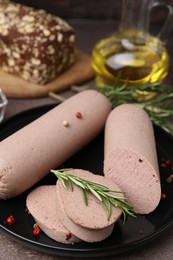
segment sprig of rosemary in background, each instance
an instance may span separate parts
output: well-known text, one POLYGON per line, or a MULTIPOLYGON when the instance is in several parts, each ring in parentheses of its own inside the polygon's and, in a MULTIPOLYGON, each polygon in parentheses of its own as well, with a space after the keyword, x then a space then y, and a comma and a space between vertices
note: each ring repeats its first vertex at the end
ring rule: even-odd
POLYGON ((123 193, 115 190, 111 190, 107 187, 103 185, 96 182, 90 181, 86 179, 75 176, 70 174, 64 173, 66 171, 72 170, 69 168, 68 169, 52 170, 51 171, 59 180, 62 184, 64 188, 68 188, 68 186, 72 192, 73 190, 73 184, 77 185, 81 190, 83 197, 84 202, 87 207, 88 203, 87 192, 93 193, 91 194, 96 197, 98 201, 100 201, 102 205, 105 209, 107 213, 107 218, 109 221, 111 214, 112 210, 112 206, 119 208, 122 212, 123 213, 124 221, 126 220, 126 216, 129 215, 135 217, 135 215, 132 211, 133 207, 124 200, 127 200, 123 197, 125 196, 116 195, 116 193, 123 193))
POLYGON ((134 103, 138 105, 144 109, 148 114, 153 122, 154 123, 159 126, 167 132, 173 135, 173 125, 171 125, 171 121, 173 113, 173 86, 167 85, 161 82, 151 83, 147 83, 143 85, 139 86, 129 86, 128 83, 121 86, 118 77, 114 86, 106 85, 102 87, 99 87, 99 91, 105 95, 110 101, 113 107, 115 107, 121 104, 128 103, 134 103))

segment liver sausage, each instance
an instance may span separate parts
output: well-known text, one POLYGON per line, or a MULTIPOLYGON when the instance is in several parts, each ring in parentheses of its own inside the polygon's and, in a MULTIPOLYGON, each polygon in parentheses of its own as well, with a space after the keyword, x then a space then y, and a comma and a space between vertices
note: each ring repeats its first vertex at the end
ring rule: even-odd
POLYGON ((80 239, 79 239, 68 231, 61 223, 61 222, 57 215, 56 206, 56 186, 54 185, 48 185, 50 186, 44 185, 46 186, 41 186, 37 188, 30 192, 28 196, 27 195, 26 205, 29 211, 38 225, 44 233, 48 235, 51 238, 59 242, 70 244, 77 242, 80 242, 80 239))
POLYGON ((129 203, 133 206, 136 213, 146 214, 151 212, 156 208, 159 203, 161 195, 161 189, 158 165, 153 127, 150 119, 144 110, 133 104, 125 104, 113 109, 107 120, 105 128, 105 149, 104 172, 105 176, 113 179, 122 190, 129 203))
MULTIPOLYGON (((64 188, 60 181, 57 181, 57 197, 58 213, 59 217, 63 224, 70 231, 81 239, 88 242, 93 242, 100 241, 108 237, 112 232, 115 223, 119 218, 122 212, 119 208, 112 207, 112 213, 109 221, 105 209, 102 205, 90 192, 87 192, 88 202, 88 206, 85 205, 83 198, 82 193, 79 187, 73 184, 73 192, 69 189, 64 188)), ((67 173, 76 176, 92 181, 99 183, 108 187, 113 190, 120 191, 117 185, 111 180, 102 176, 92 174, 87 171, 78 169, 75 169, 67 172, 67 173)), ((122 193, 117 193, 117 195, 122 196, 122 193)))
POLYGON ((48 174, 51 168, 56 168, 93 139, 103 128, 108 115, 111 109, 110 103, 106 97, 100 93, 94 90, 86 90, 71 97, 41 117, 2 141, 0 144, 0 199, 5 199, 17 196, 26 190, 42 178, 48 174))

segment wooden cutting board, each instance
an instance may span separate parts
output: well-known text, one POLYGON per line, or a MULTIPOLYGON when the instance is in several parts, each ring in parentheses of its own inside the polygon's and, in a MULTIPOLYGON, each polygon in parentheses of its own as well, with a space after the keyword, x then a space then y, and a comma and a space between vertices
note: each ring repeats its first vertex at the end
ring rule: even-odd
POLYGON ((0 71, 0 87, 6 96, 12 98, 32 98, 48 96, 49 92, 53 92, 57 93, 69 89, 73 85, 78 85, 83 83, 93 78, 94 76, 94 72, 91 66, 90 56, 80 50, 77 50, 76 55, 76 61, 74 65, 65 72, 57 77, 56 79, 45 85, 39 85, 28 82, 16 76, 0 71))

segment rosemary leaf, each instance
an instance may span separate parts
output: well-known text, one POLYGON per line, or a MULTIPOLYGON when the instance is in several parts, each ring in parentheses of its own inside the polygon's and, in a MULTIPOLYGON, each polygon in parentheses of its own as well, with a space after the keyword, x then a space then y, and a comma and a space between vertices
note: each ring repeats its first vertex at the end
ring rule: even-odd
POLYGON ((86 190, 81 188, 83 199, 86 206, 88 206, 88 201, 87 197, 86 190))
POLYGON ((69 179, 68 178, 68 183, 71 191, 73 191, 73 185, 71 180, 69 179))
POLYGON ((112 209, 110 201, 108 199, 107 203, 108 207, 108 216, 107 214, 108 220, 109 220, 111 216, 112 209))
POLYGON ((109 201, 108 199, 108 201, 102 200, 102 202, 101 202, 103 207, 106 209, 107 214, 107 218, 108 222, 111 216, 112 208, 111 210, 111 205, 109 201))
POLYGON ((107 196, 104 191, 100 190, 96 191, 98 192, 98 194, 105 198, 107 198, 107 196))
MULTIPOLYGON (((107 195, 109 198, 115 198, 115 195, 110 193, 107 195)), ((117 198, 116 196, 117 200, 124 200, 124 197, 117 196, 117 198)))
POLYGON ((76 179, 78 178, 75 178, 70 175, 68 176, 69 178, 69 180, 73 182, 78 186, 84 189, 85 189, 85 187, 81 182, 76 179))
POLYGON ((59 182, 60 180, 64 188, 67 188, 67 184, 66 186, 64 179, 60 177, 58 178, 59 180, 59 182))
MULTIPOLYGON (((58 174, 57 178, 58 176, 58 178, 63 180, 67 180, 69 179, 65 176, 62 176, 62 174, 58 174)), ((56 172, 54 172, 55 174, 56 176, 56 172)))
POLYGON ((157 125, 170 134, 173 135, 173 123, 169 122, 172 120, 173 122, 173 88, 171 85, 167 85, 162 82, 158 82, 152 83, 148 82, 142 85, 134 86, 128 86, 128 82, 122 86, 120 83, 120 77, 117 77, 116 81, 114 86, 106 85, 97 89, 104 94, 110 101, 113 107, 126 103, 133 103, 138 105, 146 111, 153 122, 153 123, 157 125))
POLYGON ((122 210, 124 222, 126 221, 126 213, 124 209, 120 209, 122 210))
POLYGON ((85 180, 87 184, 94 186, 95 184, 95 187, 100 188, 102 190, 106 191, 110 191, 110 189, 104 185, 94 181, 86 180, 82 178, 79 179, 82 180, 85 184, 85 180))
POLYGON ((100 195, 99 195, 97 191, 96 191, 89 185, 87 185, 89 191, 100 201, 102 201, 102 199, 100 195))

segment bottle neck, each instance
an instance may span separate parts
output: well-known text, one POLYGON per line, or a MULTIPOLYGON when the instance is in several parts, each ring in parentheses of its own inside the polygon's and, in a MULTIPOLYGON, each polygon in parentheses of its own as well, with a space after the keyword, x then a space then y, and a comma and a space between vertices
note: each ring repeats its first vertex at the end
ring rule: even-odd
POLYGON ((128 30, 141 31, 145 33, 146 32, 147 34, 148 30, 148 7, 149 1, 147 0, 123 0, 122 13, 119 30, 122 33, 128 30))

